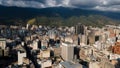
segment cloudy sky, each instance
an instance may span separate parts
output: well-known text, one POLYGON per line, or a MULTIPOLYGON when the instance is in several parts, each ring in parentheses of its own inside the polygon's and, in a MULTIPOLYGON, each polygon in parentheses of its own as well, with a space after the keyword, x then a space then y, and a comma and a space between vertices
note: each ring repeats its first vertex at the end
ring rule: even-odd
POLYGON ((115 11, 119 12, 120 10, 120 0, 0 0, 0 5, 8 6, 12 6, 25 7, 41 8, 52 7, 56 7, 61 6, 66 7, 70 7, 75 8, 73 7, 77 8, 90 9, 92 9, 104 11, 115 11))

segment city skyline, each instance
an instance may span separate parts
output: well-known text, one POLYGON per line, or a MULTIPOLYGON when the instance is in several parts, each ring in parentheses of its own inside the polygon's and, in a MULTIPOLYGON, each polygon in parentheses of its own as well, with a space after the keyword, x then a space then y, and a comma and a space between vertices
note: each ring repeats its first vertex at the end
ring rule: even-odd
POLYGON ((120 0, 0 0, 0 68, 120 68, 120 0))

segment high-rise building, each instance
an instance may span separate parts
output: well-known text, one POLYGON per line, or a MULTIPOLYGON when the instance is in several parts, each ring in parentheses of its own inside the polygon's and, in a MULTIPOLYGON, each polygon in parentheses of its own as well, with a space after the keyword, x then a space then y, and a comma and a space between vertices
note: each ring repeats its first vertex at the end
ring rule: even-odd
POLYGON ((41 49, 43 50, 47 48, 48 46, 48 41, 44 40, 41 40, 41 49))
POLYGON ((65 42, 66 43, 62 43, 62 50, 61 55, 64 60, 69 61, 73 60, 74 52, 74 47, 71 43, 65 42))
POLYGON ((85 29, 84 28, 85 26, 80 23, 78 23, 75 27, 75 33, 78 34, 82 34, 82 36, 85 32, 84 31, 85 29))
POLYGON ((36 50, 38 49, 38 41, 33 41, 33 45, 32 43, 33 47, 33 49, 36 50))
POLYGON ((58 34, 59 36, 59 32, 56 30, 53 29, 48 31, 48 35, 50 39, 55 39, 57 36, 58 34))
POLYGON ((95 36, 94 31, 91 31, 88 36, 89 42, 89 44, 94 44, 95 42, 95 36))
POLYGON ((87 44, 87 35, 79 35, 78 39, 79 45, 83 44, 87 44))
POLYGON ((4 38, 0 38, 0 47, 1 49, 5 49, 6 45, 6 39, 4 38))
POLYGON ((4 51, 4 56, 9 56, 9 48, 6 48, 4 51))
POLYGON ((24 64, 23 63, 23 58, 26 57, 26 53, 24 51, 23 53, 19 51, 18 52, 18 65, 24 64))
POLYGON ((0 57, 4 56, 3 55, 3 49, 0 49, 0 57))

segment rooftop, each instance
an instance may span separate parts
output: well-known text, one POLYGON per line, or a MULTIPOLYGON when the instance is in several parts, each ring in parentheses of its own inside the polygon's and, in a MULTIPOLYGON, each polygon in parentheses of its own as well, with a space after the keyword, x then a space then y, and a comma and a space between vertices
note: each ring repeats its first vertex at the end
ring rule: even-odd
POLYGON ((74 64, 70 62, 64 61, 66 62, 62 62, 60 63, 63 67, 68 68, 82 68, 82 65, 80 64, 74 64))

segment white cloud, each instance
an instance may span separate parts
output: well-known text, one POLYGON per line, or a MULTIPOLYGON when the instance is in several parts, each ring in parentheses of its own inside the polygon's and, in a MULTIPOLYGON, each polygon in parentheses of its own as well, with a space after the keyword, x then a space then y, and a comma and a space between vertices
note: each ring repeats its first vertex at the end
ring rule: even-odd
POLYGON ((41 8, 52 7, 60 6, 67 7, 75 7, 89 9, 87 8, 92 9, 93 9, 105 11, 119 11, 120 10, 119 6, 120 8, 120 0, 0 0, 0 5, 11 6, 27 7, 41 8))
POLYGON ((46 6, 42 3, 34 1, 18 1, 8 0, 10 1, 3 0, 5 1, 0 1, 1 2, 2 2, 0 5, 9 6, 14 6, 23 7, 27 7, 40 8, 45 8, 46 6))
POLYGON ((70 0, 62 0, 62 4, 65 6, 69 6, 70 0))
POLYGON ((46 5, 50 7, 52 7, 56 6, 56 0, 46 0, 46 5))
POLYGON ((97 6, 92 9, 98 10, 105 11, 113 11, 117 12, 120 11, 120 4, 119 6, 117 5, 118 6, 113 6, 107 7, 97 6))

